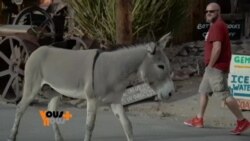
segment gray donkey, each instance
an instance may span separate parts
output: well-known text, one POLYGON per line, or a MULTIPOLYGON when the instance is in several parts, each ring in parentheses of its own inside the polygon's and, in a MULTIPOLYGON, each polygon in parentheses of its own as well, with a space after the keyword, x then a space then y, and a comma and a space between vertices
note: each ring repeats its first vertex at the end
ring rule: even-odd
MULTIPOLYGON (((120 121, 128 141, 133 141, 133 135, 132 126, 124 111, 121 101, 121 97, 131 80, 131 76, 136 76, 141 80, 149 84, 150 87, 155 90, 158 95, 159 99, 167 99, 174 90, 173 82, 170 77, 170 66, 169 61, 163 50, 171 37, 170 33, 162 37, 159 41, 147 43, 119 49, 114 51, 100 52, 97 50, 67 50, 49 47, 45 46, 41 47, 32 53, 26 64, 25 69, 24 92, 21 100, 17 107, 14 124, 9 137, 9 141, 15 141, 20 121, 26 109, 43 85, 46 84, 62 95, 74 98, 83 99, 87 99, 87 107, 86 128, 84 141, 90 141, 94 127, 98 105, 105 104, 110 106, 114 114, 120 121)), ((57 108, 57 104, 60 99, 58 95, 57 97, 52 98, 49 104, 49 110, 55 111, 57 108)), ((55 133, 55 140, 63 140, 57 124, 53 124, 53 129, 55 133)))

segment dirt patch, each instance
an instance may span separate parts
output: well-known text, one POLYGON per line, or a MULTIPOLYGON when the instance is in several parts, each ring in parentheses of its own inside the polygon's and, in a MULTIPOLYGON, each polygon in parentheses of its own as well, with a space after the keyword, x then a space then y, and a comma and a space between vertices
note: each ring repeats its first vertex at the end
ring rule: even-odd
MULTIPOLYGON (((193 117, 196 115, 199 109, 199 96, 197 92, 199 84, 201 80, 201 77, 193 77, 189 79, 182 81, 176 81, 175 84, 177 90, 173 97, 167 101, 163 102, 149 101, 136 104, 126 107, 127 111, 133 115, 138 116, 138 115, 143 116, 158 117, 165 118, 165 117, 169 118, 169 117, 179 122, 183 122, 183 121, 193 117)), ((233 127, 235 124, 235 118, 229 110, 228 108, 223 105, 221 101, 217 97, 213 96, 214 97, 210 97, 209 103, 207 109, 205 117, 205 126, 218 127, 233 127)), ((250 115, 250 111, 246 111, 242 113, 246 116, 245 117, 249 119, 250 115)))

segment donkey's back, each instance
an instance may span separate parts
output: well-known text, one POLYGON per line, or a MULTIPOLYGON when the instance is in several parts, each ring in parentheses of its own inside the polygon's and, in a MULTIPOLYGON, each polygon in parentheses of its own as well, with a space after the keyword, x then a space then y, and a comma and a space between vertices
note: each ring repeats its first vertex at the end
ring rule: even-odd
POLYGON ((25 87, 29 87, 32 85, 38 85, 37 87, 44 85, 42 84, 47 84, 54 89, 60 93, 64 95, 79 98, 85 97, 83 91, 91 88, 92 83, 93 63, 97 50, 77 50, 79 51, 72 50, 68 50, 55 48, 51 47, 43 46, 33 52, 28 60, 25 68, 25 87), (33 84, 26 84, 27 83, 35 83, 33 84))

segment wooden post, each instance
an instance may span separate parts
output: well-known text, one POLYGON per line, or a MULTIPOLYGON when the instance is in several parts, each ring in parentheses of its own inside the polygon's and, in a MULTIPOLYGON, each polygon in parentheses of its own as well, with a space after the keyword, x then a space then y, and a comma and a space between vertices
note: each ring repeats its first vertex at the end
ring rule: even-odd
POLYGON ((132 41, 132 0, 116 0, 116 19, 116 43, 119 44, 130 44, 132 41))
POLYGON ((248 12, 249 13, 245 13, 245 34, 244 32, 245 37, 250 37, 250 13, 248 12))
POLYGON ((197 25, 205 20, 204 17, 204 10, 206 9, 207 3, 209 1, 205 0, 192 0, 193 4, 191 6, 191 3, 189 8, 191 12, 191 13, 188 18, 191 20, 187 20, 185 24, 183 24, 182 28, 184 28, 180 31, 184 31, 182 33, 183 38, 185 39, 180 42, 180 43, 184 41, 184 42, 192 40, 196 40, 199 39, 200 34, 199 34, 197 29, 197 25), (187 28, 187 26, 193 27, 191 28, 187 28), (183 36, 184 32, 185 31, 186 31, 185 35, 183 36), (191 35, 193 36, 190 36, 191 35))
POLYGON ((230 0, 231 4, 231 13, 236 13, 238 2, 238 0, 230 0))
POLYGON ((3 22, 2 7, 2 0, 0 0, 0 24, 4 23, 3 22))

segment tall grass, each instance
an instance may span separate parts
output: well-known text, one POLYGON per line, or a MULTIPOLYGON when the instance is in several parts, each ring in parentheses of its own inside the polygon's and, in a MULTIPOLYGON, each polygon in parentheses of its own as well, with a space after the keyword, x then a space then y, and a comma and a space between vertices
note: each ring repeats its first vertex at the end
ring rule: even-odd
POLYGON ((132 13, 134 18, 133 23, 133 32, 135 37, 139 38, 146 37, 150 39, 151 38, 157 37, 170 31, 174 33, 174 34, 178 32, 179 32, 179 28, 183 22, 187 18, 188 10, 188 0, 134 0, 134 8, 132 13))
MULTIPOLYGON (((133 0, 133 6, 132 10, 133 24, 133 36, 134 40, 141 40, 154 39, 159 36, 170 31, 174 33, 179 33, 179 28, 188 15, 188 7, 190 0, 133 0)), ((116 19, 116 0, 67 0, 68 4, 72 7, 75 13, 74 19, 76 24, 81 31, 91 37, 100 40, 104 40, 113 44, 115 43, 116 25, 115 23, 116 19)))

